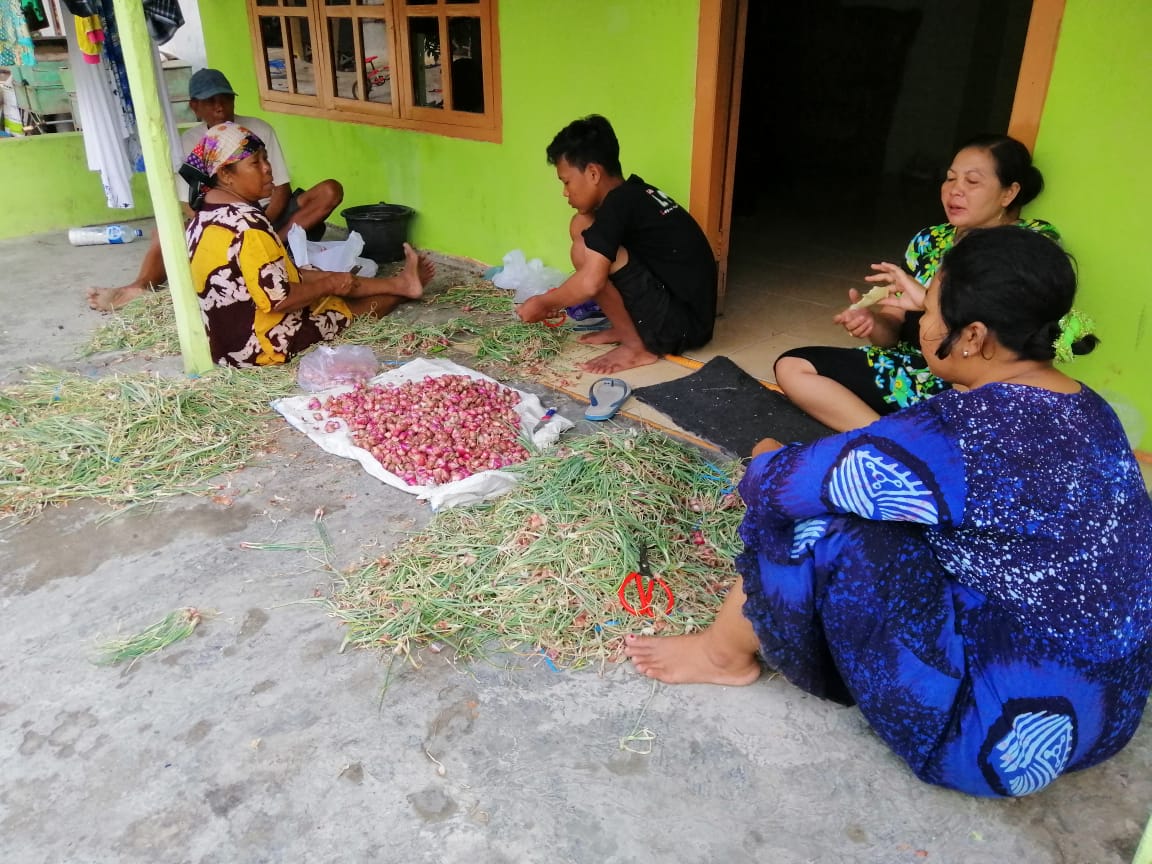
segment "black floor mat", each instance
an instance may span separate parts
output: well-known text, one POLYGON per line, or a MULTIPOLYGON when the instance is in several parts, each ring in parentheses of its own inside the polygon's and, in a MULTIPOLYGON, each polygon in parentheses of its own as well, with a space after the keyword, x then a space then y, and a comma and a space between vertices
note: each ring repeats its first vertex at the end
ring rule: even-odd
POLYGON ((680 427, 740 457, 748 457, 756 443, 768 436, 785 443, 810 442, 834 432, 807 415, 781 394, 765 387, 727 357, 717 356, 691 375, 677 380, 635 389, 632 395, 665 414, 680 427))

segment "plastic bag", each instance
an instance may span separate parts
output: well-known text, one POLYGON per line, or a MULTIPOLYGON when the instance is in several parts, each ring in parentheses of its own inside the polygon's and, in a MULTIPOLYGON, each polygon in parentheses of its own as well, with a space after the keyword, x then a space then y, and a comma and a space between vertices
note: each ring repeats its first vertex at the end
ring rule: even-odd
POLYGON ((301 359, 298 371, 298 385, 306 391, 313 392, 340 385, 345 385, 367 380, 378 373, 379 364, 371 348, 359 345, 340 345, 334 348, 325 345, 321 345, 301 359))
POLYGON ((378 270, 377 262, 360 256, 365 244, 360 234, 354 231, 349 234, 347 240, 319 242, 309 241, 305 231, 297 224, 292 224, 287 235, 287 242, 292 254, 293 261, 299 268, 308 267, 331 272, 347 272, 359 265, 358 275, 368 278, 375 276, 378 270))
POLYGON ((569 317, 577 321, 582 321, 593 318, 600 318, 604 317, 603 311, 593 299, 571 307, 567 307, 566 311, 569 317))
POLYGON ((497 287, 515 291, 514 304, 521 304, 529 298, 543 293, 563 283, 567 277, 563 272, 544 266, 541 260, 537 258, 527 261, 523 252, 517 248, 504 255, 502 271, 494 276, 492 281, 497 287))

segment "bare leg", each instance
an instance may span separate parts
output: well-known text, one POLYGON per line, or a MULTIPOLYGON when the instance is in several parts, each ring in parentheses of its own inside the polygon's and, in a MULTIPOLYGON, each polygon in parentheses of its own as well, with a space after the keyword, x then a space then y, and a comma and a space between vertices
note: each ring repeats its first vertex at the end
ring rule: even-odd
POLYGON ((166 274, 158 233, 154 232, 135 280, 123 286, 104 288, 92 288, 87 291, 88 304, 93 309, 106 312, 118 309, 140 296, 153 289, 155 285, 165 280, 166 274))
MULTIPOLYGON (((639 335, 621 296, 613 284, 609 280, 594 298, 612 326, 608 330, 582 335, 578 341, 587 344, 618 344, 619 347, 581 365, 584 370, 599 374, 607 374, 654 363, 661 358, 647 349, 639 335)), ((576 214, 570 222, 570 234, 572 242, 570 256, 574 266, 579 270, 588 252, 583 240, 583 231, 593 223, 593 218, 586 214, 576 214)), ((613 273, 628 263, 627 249, 621 248, 612 266, 613 273)))
POLYGON ((814 418, 837 431, 844 431, 864 427, 879 419, 879 415, 850 390, 832 379, 819 375, 810 361, 797 357, 783 357, 776 361, 775 370, 776 381, 792 402, 814 418))
POLYGON ((313 228, 323 223, 343 200, 343 187, 337 180, 328 179, 310 188, 297 197, 298 208, 290 218, 277 232, 284 240, 292 224, 298 224, 306 230, 313 228))
POLYGON ((423 288, 435 275, 435 264, 425 256, 416 252, 409 244, 404 243, 405 265, 400 273, 393 277, 359 279, 352 292, 345 298, 354 314, 375 314, 379 317, 388 314, 402 301, 419 299, 423 293, 423 288))
POLYGON ((751 624, 741 611, 746 598, 742 586, 742 580, 738 578, 725 599, 712 625, 704 632, 682 636, 662 637, 629 635, 625 637, 625 652, 640 673, 667 683, 711 683, 732 686, 749 685, 759 677, 761 670, 757 657, 759 643, 751 624))

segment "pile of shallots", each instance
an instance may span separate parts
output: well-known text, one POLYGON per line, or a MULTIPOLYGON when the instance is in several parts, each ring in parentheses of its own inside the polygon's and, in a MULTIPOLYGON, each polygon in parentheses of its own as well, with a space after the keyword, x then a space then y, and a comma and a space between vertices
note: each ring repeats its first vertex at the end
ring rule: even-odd
POLYGON ((322 401, 315 397, 307 404, 317 422, 325 420, 325 432, 337 432, 341 421, 347 425, 352 443, 370 452, 384 468, 410 485, 435 485, 463 479, 484 470, 498 469, 524 460, 528 455, 520 439, 521 421, 514 408, 520 402, 520 394, 495 382, 448 374, 396 385, 357 385, 352 391, 322 401))

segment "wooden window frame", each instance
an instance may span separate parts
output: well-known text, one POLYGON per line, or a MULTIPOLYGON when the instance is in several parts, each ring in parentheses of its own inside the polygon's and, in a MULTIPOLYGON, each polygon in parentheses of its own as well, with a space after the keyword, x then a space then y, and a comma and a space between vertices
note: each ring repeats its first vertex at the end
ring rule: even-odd
MULTIPOLYGON (((261 107, 267 111, 305 115, 322 119, 389 127, 499 143, 502 139, 502 125, 497 0, 476 0, 473 4, 433 0, 411 5, 407 0, 390 0, 367 6, 356 0, 347 5, 327 5, 326 0, 277 0, 271 3, 246 0, 254 61, 261 107), (481 63, 485 111, 478 113, 415 105, 410 53, 409 19, 434 17, 438 22, 443 56, 451 57, 448 23, 454 17, 479 18, 482 53, 481 63), (368 19, 385 21, 391 70, 392 102, 388 104, 337 96, 332 67, 331 22, 343 19, 353 20, 352 31, 356 56, 363 54, 358 20, 368 19), (307 22, 310 31, 316 95, 273 90, 267 64, 260 21, 263 16, 281 18, 283 44, 291 45, 286 21, 295 17, 307 22)), ((441 65, 445 106, 452 104, 452 80, 448 65, 441 65)), ((295 81, 292 51, 286 49, 284 58, 290 83, 295 81)), ((359 92, 366 92, 365 71, 357 68, 359 92)))

